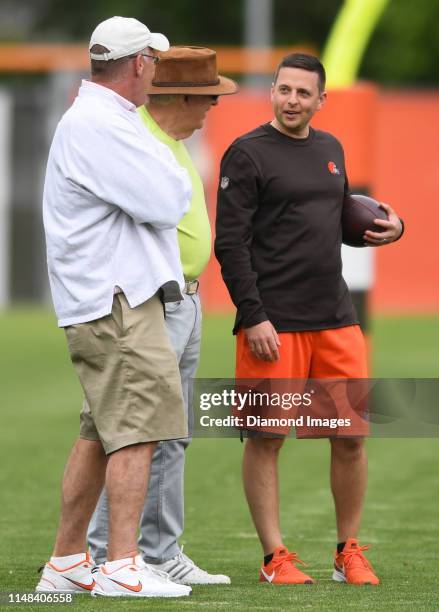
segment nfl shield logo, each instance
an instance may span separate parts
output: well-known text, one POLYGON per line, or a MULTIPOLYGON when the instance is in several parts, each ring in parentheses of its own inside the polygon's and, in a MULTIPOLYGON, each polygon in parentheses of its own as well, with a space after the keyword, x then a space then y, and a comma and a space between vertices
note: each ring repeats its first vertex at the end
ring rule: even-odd
POLYGON ((230 181, 229 178, 230 177, 224 176, 221 179, 221 184, 220 182, 221 189, 225 190, 228 186, 230 181))

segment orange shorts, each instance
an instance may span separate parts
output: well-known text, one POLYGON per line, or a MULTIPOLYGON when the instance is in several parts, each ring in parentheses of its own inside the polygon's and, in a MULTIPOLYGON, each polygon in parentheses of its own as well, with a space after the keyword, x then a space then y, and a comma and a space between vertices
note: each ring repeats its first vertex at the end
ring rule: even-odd
MULTIPOLYGON (((286 391, 314 393, 312 404, 307 406, 298 406, 287 415, 285 411, 265 406, 261 413, 253 407, 244 409, 264 417, 271 415, 280 416, 302 417, 296 429, 296 437, 350 437, 367 435, 369 430, 365 400, 367 393, 367 352, 363 335, 358 324, 341 328, 313 331, 279 333, 280 344, 279 351, 280 359, 275 362, 262 361, 254 356, 249 347, 244 330, 240 330, 237 335, 235 376, 239 387, 251 386, 251 382, 244 379, 259 379, 253 388, 260 390, 269 387, 272 393, 284 396, 286 391), (343 421, 342 426, 335 426, 334 419, 343 421), (277 382, 272 379, 284 379, 277 382)), ((268 432, 271 438, 275 433, 283 437, 290 431, 291 426, 269 427, 261 426, 247 427, 248 431, 268 432)))

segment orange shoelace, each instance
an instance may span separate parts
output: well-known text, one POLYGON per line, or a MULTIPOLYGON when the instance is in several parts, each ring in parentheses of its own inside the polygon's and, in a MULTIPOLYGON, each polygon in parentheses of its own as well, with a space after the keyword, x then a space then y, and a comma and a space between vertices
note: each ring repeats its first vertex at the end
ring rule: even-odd
POLYGON ((364 546, 352 547, 347 550, 343 550, 342 552, 344 563, 345 568, 360 567, 364 567, 371 570, 371 566, 365 557, 364 558, 363 551, 369 550, 370 546, 365 544, 364 546))
POLYGON ((293 564, 298 563, 306 567, 307 567, 307 564, 301 560, 295 552, 290 552, 285 555, 280 555, 272 559, 270 563, 273 569, 274 570, 286 562, 290 562, 293 564))

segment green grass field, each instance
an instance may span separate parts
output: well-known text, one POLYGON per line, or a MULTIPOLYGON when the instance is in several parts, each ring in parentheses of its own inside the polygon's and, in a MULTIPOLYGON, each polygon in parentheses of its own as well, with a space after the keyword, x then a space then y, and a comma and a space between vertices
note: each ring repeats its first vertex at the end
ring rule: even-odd
MULTIPOLYGON (((207 609, 266 610, 308 609, 325 610, 359 609, 376 610, 435 610, 439 608, 438 559, 439 523, 437 509, 439 502, 439 478, 438 473, 439 439, 369 439, 370 477, 361 541, 373 545, 368 554, 383 582, 380 587, 353 588, 331 582, 331 554, 336 540, 328 479, 328 450, 326 440, 287 441, 281 458, 282 525, 286 543, 310 565, 307 571, 319 581, 315 586, 275 587, 256 583, 261 556, 240 485, 241 443, 237 440, 196 439, 187 454, 185 551, 204 567, 231 575, 232 586, 194 588, 192 597, 173 601, 93 600, 86 596, 76 599, 75 610, 130 610, 147 608, 163 610, 207 609)), ((76 434, 81 391, 67 354, 63 333, 57 329, 53 316, 44 311, 22 309, 0 315, 1 424, 0 429, 0 592, 32 590, 38 580, 37 569, 49 556, 58 520, 60 480, 66 458, 76 434)), ((439 377, 439 317, 421 318, 378 318, 373 326, 375 376, 410 377, 439 377)), ((233 375, 233 344, 228 317, 210 317, 206 319, 200 377, 225 377, 233 375)), ((20 609, 38 609, 34 606, 14 607, 20 609)))

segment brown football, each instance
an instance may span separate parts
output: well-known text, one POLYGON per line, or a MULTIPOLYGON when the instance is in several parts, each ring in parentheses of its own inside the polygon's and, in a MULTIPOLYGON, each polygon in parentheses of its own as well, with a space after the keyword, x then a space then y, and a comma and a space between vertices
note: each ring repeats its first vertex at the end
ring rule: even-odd
POLYGON ((343 202, 342 219, 342 242, 347 245, 355 247, 362 247, 366 246, 363 237, 366 230, 370 230, 376 232, 383 232, 385 229, 373 223, 375 219, 379 219, 388 220, 386 212, 380 206, 378 201, 370 197, 357 194, 352 194, 345 197, 343 202))

